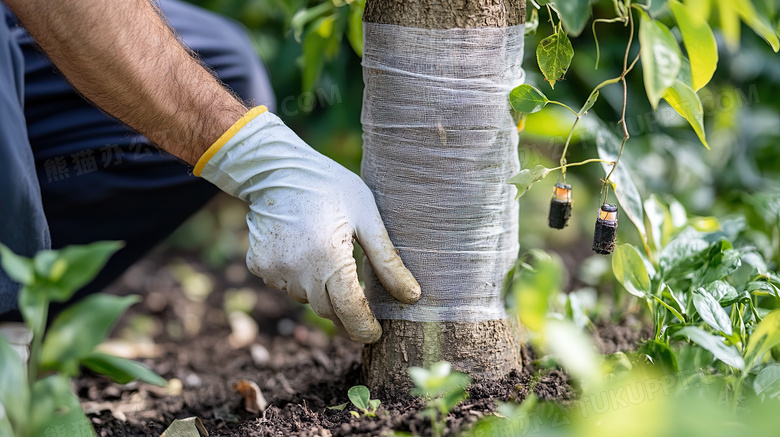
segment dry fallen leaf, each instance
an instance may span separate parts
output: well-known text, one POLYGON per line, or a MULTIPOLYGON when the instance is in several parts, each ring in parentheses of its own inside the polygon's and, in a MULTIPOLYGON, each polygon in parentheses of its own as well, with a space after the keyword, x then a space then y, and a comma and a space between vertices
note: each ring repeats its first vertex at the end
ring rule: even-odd
POLYGON ((168 428, 162 433, 160 437, 207 437, 209 434, 198 417, 192 417, 184 419, 175 419, 168 428))
POLYGON ((267 402, 264 397, 260 389, 255 382, 246 380, 241 380, 235 383, 233 387, 235 391, 244 396, 245 402, 245 407, 246 411, 256 414, 264 412, 267 406, 267 402))

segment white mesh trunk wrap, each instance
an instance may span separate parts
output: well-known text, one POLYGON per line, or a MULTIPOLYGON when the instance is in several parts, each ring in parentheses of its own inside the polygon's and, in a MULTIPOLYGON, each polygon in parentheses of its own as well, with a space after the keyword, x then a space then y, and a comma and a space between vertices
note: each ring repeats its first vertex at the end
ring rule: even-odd
POLYGON ((400 304, 383 288, 366 263, 366 291, 371 307, 378 318, 433 322, 442 321, 473 322, 506 318, 501 290, 506 275, 513 265, 518 253, 518 206, 514 198, 517 190, 506 181, 519 171, 517 127, 511 115, 507 94, 524 80, 522 66, 524 27, 431 30, 384 24, 364 23, 364 54, 362 63, 365 86, 362 111, 363 137, 362 177, 373 192, 391 238, 404 262, 422 286, 422 298, 414 305, 400 304))

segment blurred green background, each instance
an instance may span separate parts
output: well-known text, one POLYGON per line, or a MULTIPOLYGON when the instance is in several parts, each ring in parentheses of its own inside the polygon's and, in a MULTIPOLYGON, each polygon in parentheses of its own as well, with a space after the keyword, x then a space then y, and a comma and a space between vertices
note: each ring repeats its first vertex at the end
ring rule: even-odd
MULTIPOLYGON (((717 11, 713 9, 710 19, 718 39, 720 64, 712 82, 700 93, 704 106, 706 131, 712 150, 706 151, 690 128, 664 101, 658 111, 653 113, 646 98, 639 66, 629 74, 627 124, 632 137, 627 144, 623 164, 630 168, 643 199, 653 192, 667 204, 677 198, 690 214, 722 217, 731 214, 744 214, 748 219, 756 244, 769 259, 776 258, 778 243, 777 217, 780 206, 780 158, 776 145, 780 136, 780 61, 767 44, 747 28, 743 29, 739 50, 728 50, 718 29, 717 11)), ((303 56, 307 37, 318 30, 316 20, 307 23, 299 43, 290 24, 297 11, 329 3, 327 16, 334 16, 345 33, 349 6, 341 0, 330 2, 298 0, 189 0, 195 4, 242 22, 247 28, 259 54, 266 63, 277 98, 279 115, 308 143, 357 173, 361 156, 360 111, 363 87, 360 60, 344 35, 334 31, 318 57, 303 56), (309 90, 304 90, 302 72, 306 65, 321 72, 309 90)), ((570 226, 560 232, 547 227, 546 216, 554 178, 546 178, 521 199, 521 244, 523 248, 548 247, 561 253, 569 266, 590 255, 589 248, 603 171, 597 164, 569 169, 568 176, 574 190, 574 211, 570 226)), ((548 97, 578 108, 598 81, 618 75, 628 30, 620 24, 597 24, 602 60, 595 70, 595 46, 590 27, 572 41, 576 53, 566 79, 553 89, 542 79, 535 61, 535 48, 540 39, 552 33, 546 14, 542 9, 539 29, 527 37, 524 63, 528 82, 543 91, 548 97)), ((561 108, 551 106, 529 117, 521 134, 520 152, 522 167, 557 162, 573 116, 561 108)), ((596 116, 612 127, 619 118, 622 88, 617 84, 603 89, 599 100, 584 120, 596 116)), ((569 152, 569 163, 597 156, 592 142, 574 143, 569 152)), ((619 240, 638 243, 639 235, 625 217, 619 228, 619 240)), ((615 16, 611 1, 596 1, 594 17, 615 16)), ((663 2, 653 1, 656 17, 671 24, 671 16, 663 2)), ((775 16, 774 1, 760 1, 755 3, 765 16, 775 16)), ((576 135, 587 140, 589 134, 586 128, 576 135)))

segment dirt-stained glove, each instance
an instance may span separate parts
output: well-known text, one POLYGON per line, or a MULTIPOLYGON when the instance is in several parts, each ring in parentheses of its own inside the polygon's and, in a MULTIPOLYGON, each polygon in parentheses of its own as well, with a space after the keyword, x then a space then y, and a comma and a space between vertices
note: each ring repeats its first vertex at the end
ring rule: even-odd
POLYGON ((373 315, 358 280, 352 246, 353 238, 360 244, 377 276, 391 294, 404 303, 414 303, 420 298, 420 286, 403 264, 393 247, 369 189, 358 176, 308 146, 276 116, 266 111, 266 107, 256 107, 234 125, 200 158, 193 173, 213 183, 224 191, 249 202, 251 211, 247 215, 250 247, 247 256, 247 267, 270 286, 285 291, 298 302, 309 303, 317 315, 341 322, 353 340, 364 343, 376 342, 382 334, 380 325, 373 315))

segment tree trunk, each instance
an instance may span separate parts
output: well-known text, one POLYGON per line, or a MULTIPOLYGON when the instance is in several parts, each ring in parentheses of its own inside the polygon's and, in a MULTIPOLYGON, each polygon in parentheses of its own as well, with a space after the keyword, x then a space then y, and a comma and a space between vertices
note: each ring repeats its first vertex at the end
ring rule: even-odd
MULTIPOLYGON (((520 351, 517 326, 505 319, 468 322, 420 322, 404 320, 380 320, 384 334, 378 343, 366 346, 363 352, 363 373, 367 383, 372 389, 384 392, 386 396, 394 397, 408 395, 411 384, 407 369, 411 366, 426 367, 435 362, 444 360, 452 363, 454 369, 466 372, 472 376, 487 379, 497 379, 521 367, 520 351)), ((523 23, 525 19, 525 0, 367 0, 364 17, 365 22, 397 25, 423 29, 479 28, 483 27, 502 28, 523 23)), ((391 202, 377 199, 381 214, 386 218, 402 207, 405 199, 397 199, 391 202)), ((381 286, 368 268, 366 278, 366 285, 369 296, 381 286)), ((367 174, 364 168, 364 176, 374 192, 381 191, 375 181, 383 179, 381 175, 367 174)), ((402 250, 401 256, 412 272, 426 268, 405 257, 402 250)), ((398 241, 389 227, 391 237, 397 246, 403 246, 410 242, 398 241)), ((369 172, 394 172, 393 168, 368 169, 369 172)), ((446 134, 440 145, 447 148, 446 134)), ((422 172, 427 163, 421 161, 422 172)), ((506 160, 517 158, 507 155, 506 160)), ((509 220, 519 220, 516 216, 509 220)))

